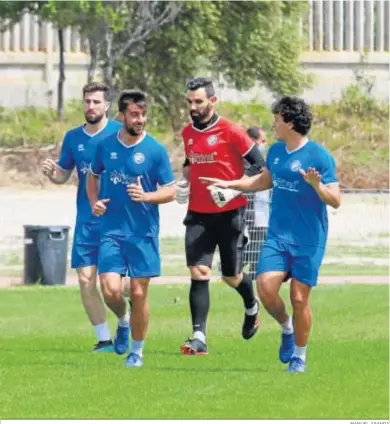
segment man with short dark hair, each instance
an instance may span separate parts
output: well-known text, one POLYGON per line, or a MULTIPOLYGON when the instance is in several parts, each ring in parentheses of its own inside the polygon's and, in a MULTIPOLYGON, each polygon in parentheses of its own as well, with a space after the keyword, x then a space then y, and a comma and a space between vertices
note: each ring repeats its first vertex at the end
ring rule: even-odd
POLYGON ((311 312, 309 300, 312 287, 316 286, 320 267, 325 253, 328 229, 327 205, 337 209, 340 205, 341 199, 334 159, 324 147, 308 138, 313 118, 310 108, 302 99, 287 96, 280 99, 272 108, 274 116, 274 133, 278 141, 271 146, 267 156, 266 167, 260 175, 241 180, 223 181, 208 177, 202 180, 224 188, 230 188, 248 192, 254 192, 273 188, 270 219, 267 240, 260 254, 257 270, 257 289, 263 305, 274 319, 280 324, 282 331, 282 339, 278 357, 282 363, 289 363, 288 372, 300 373, 306 371, 306 353, 311 327, 311 312), (280 287, 289 274, 291 275, 290 296, 293 312, 293 318, 287 313, 285 305, 279 294, 280 287))
POLYGON ((113 351, 111 336, 106 317, 106 309, 96 284, 96 270, 100 238, 100 224, 101 220, 93 215, 86 193, 86 180, 90 164, 98 142, 111 134, 116 134, 123 125, 119 122, 107 119, 106 114, 110 106, 109 99, 109 88, 104 83, 93 82, 83 86, 83 106, 86 123, 70 130, 66 133, 62 145, 59 160, 46 159, 42 166, 42 172, 55 184, 64 184, 70 177, 72 171, 76 166, 78 177, 77 202, 77 215, 73 241, 71 265, 77 272, 82 303, 96 334, 97 343, 92 351, 96 352, 113 351))
POLYGON ((151 278, 160 275, 159 228, 159 215, 158 204, 170 202, 175 198, 175 182, 166 148, 145 131, 148 107, 146 94, 138 90, 126 90, 121 93, 118 103, 119 111, 123 118, 123 127, 118 133, 111 136, 98 145, 91 165, 87 183, 87 192, 94 214, 102 217, 102 234, 98 265, 99 276, 106 304, 120 320, 114 345, 115 351, 119 354, 127 353, 129 346, 129 326, 123 322, 126 312, 126 303, 122 294, 122 277, 127 274, 130 278, 131 320, 131 348, 124 364, 128 367, 141 367, 143 363, 143 348, 148 328, 149 318, 149 307, 147 301, 148 286, 151 278), (104 199, 98 196, 98 185, 100 176, 104 170, 107 174, 104 199))
POLYGON ((215 113, 214 108, 217 100, 212 81, 207 78, 195 78, 187 83, 187 104, 192 122, 185 127, 182 132, 186 157, 183 174, 187 182, 179 182, 177 190, 177 200, 183 204, 189 194, 188 211, 183 223, 186 227, 185 241, 186 261, 191 273, 191 283, 189 297, 193 331, 193 336, 181 346, 181 352, 185 355, 203 355, 208 353, 206 342, 206 325, 210 302, 209 283, 214 253, 218 245, 220 255, 223 280, 230 286, 236 290, 243 300, 245 310, 242 328, 242 337, 247 340, 254 336, 258 328, 259 303, 255 297, 253 290, 252 280, 242 272, 243 260, 243 251, 246 241, 244 212, 248 200, 238 192, 231 190, 223 190, 213 187, 211 191, 198 177, 205 176, 220 178, 241 178, 244 174, 244 160, 253 165, 259 164, 261 160, 260 153, 246 133, 240 126, 215 113))

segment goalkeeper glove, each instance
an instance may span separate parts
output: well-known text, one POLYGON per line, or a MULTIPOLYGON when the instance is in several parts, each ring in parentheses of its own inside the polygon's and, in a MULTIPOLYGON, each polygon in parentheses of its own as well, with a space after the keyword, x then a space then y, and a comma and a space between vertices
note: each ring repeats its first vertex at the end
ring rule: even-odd
POLYGON ((236 197, 242 194, 240 191, 232 189, 226 188, 221 188, 215 186, 215 185, 211 185, 207 187, 209 190, 212 198, 218 207, 222 208, 229 202, 236 197))
POLYGON ((184 180, 179 181, 176 186, 176 199, 179 204, 184 204, 188 202, 189 196, 190 185, 188 181, 183 179, 184 180))

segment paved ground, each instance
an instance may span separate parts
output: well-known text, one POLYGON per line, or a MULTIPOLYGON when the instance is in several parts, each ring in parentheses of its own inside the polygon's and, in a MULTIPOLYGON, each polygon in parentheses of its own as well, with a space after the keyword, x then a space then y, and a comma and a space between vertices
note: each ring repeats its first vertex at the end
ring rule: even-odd
MULTIPOLYGON (((52 186, 48 188, 0 188, 0 257, 14 251, 22 251, 24 242, 23 237, 23 225, 65 225, 71 227, 71 238, 73 231, 75 212, 75 199, 76 191, 75 187, 60 187, 52 186)), ((329 245, 367 246, 372 245, 389 245, 389 199, 387 194, 349 194, 343 196, 343 203, 341 208, 336 211, 330 209, 329 216, 329 245)), ((161 237, 183 237, 185 229, 182 222, 186 212, 186 205, 181 205, 173 202, 160 207, 160 213, 161 237)), ((357 283, 388 283, 388 277, 346 276, 342 277, 322 277, 320 282, 328 284, 350 282, 357 283)), ((154 280, 155 283, 162 283, 173 284, 178 282, 182 283, 188 281, 188 277, 164 277, 154 280)), ((20 284, 20 278, 0 278, 0 286, 7 286, 11 284, 20 284)), ((72 275, 67 282, 71 285, 76 283, 72 275)))
MULTIPOLYGON (((22 248, 23 244, 23 225, 67 225, 73 229, 75 213, 75 195, 76 191, 74 187, 56 187, 48 189, 26 189, 0 188, 1 205, 0 210, 0 254, 6 250, 22 248)), ((350 194, 344 196, 342 207, 336 211, 330 210, 329 217, 330 225, 329 236, 330 244, 336 244, 344 241, 349 243, 388 244, 389 224, 389 199, 387 194, 375 194, 361 195, 350 194)), ((182 223, 186 210, 186 205, 180 205, 175 202, 160 206, 160 213, 161 237, 176 236, 184 236, 184 227, 182 223)))

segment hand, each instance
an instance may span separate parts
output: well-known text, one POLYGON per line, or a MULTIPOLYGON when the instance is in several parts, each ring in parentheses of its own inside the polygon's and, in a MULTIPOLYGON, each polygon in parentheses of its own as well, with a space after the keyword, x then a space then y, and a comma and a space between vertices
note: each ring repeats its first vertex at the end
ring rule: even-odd
POLYGON ((100 199, 102 200, 98 200, 93 207, 93 209, 92 211, 94 216, 99 216, 103 215, 106 211, 107 209, 106 204, 111 200, 109 199, 100 199))
POLYGON ((142 177, 138 176, 136 182, 137 180, 136 184, 131 184, 127 185, 127 192, 132 200, 135 202, 143 202, 147 201, 147 193, 144 192, 141 182, 141 178, 142 177))
POLYGON ((199 177, 199 180, 206 185, 210 186, 211 185, 222 188, 227 189, 225 188, 229 188, 230 181, 221 180, 216 178, 206 177, 199 177))
POLYGON ((301 173, 305 181, 314 188, 318 188, 321 182, 321 176, 318 171, 314 168, 309 167, 306 173, 303 169, 300 169, 300 173, 301 173))
POLYGON ((229 202, 233 199, 241 194, 241 192, 239 191, 227 188, 222 188, 218 187, 215 185, 211 185, 206 188, 210 191, 210 193, 212 198, 214 202, 217 206, 221 208, 223 207, 229 202))
POLYGON ((57 165, 55 161, 49 158, 50 159, 47 159, 43 162, 41 170, 44 175, 49 177, 54 175, 55 171, 56 171, 57 165))
POLYGON ((188 202, 189 197, 190 185, 188 181, 184 179, 180 181, 179 181, 176 186, 176 201, 180 204, 184 204, 188 202))

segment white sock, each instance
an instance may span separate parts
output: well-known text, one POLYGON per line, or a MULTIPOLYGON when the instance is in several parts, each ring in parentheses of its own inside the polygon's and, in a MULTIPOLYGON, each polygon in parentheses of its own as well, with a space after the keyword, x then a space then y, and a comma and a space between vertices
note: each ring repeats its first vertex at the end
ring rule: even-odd
POLYGON ((255 304, 252 308, 248 309, 246 309, 246 315, 251 316, 255 315, 258 311, 259 307, 258 302, 255 302, 255 304))
POLYGON ((118 325, 121 327, 128 327, 130 326, 129 319, 130 321, 130 317, 129 313, 126 313, 123 317, 118 320, 118 325))
POLYGON ((93 327, 97 337, 98 341, 107 341, 111 340, 111 336, 107 321, 106 323, 105 321, 104 323, 95 325, 93 327))
POLYGON ((304 362, 306 359, 306 355, 307 345, 305 346, 300 346, 294 345, 294 348, 293 357, 296 357, 302 359, 304 362))
POLYGON ((293 334, 294 332, 293 326, 292 323, 292 318, 290 315, 288 319, 285 323, 281 324, 283 334, 293 334))
POLYGON ((132 340, 131 347, 131 352, 136 354, 141 357, 142 357, 143 353, 143 350, 144 340, 140 341, 132 340))
POLYGON ((206 337, 204 333, 200 331, 195 331, 193 334, 193 338, 195 338, 203 342, 204 344, 206 341, 206 337))

